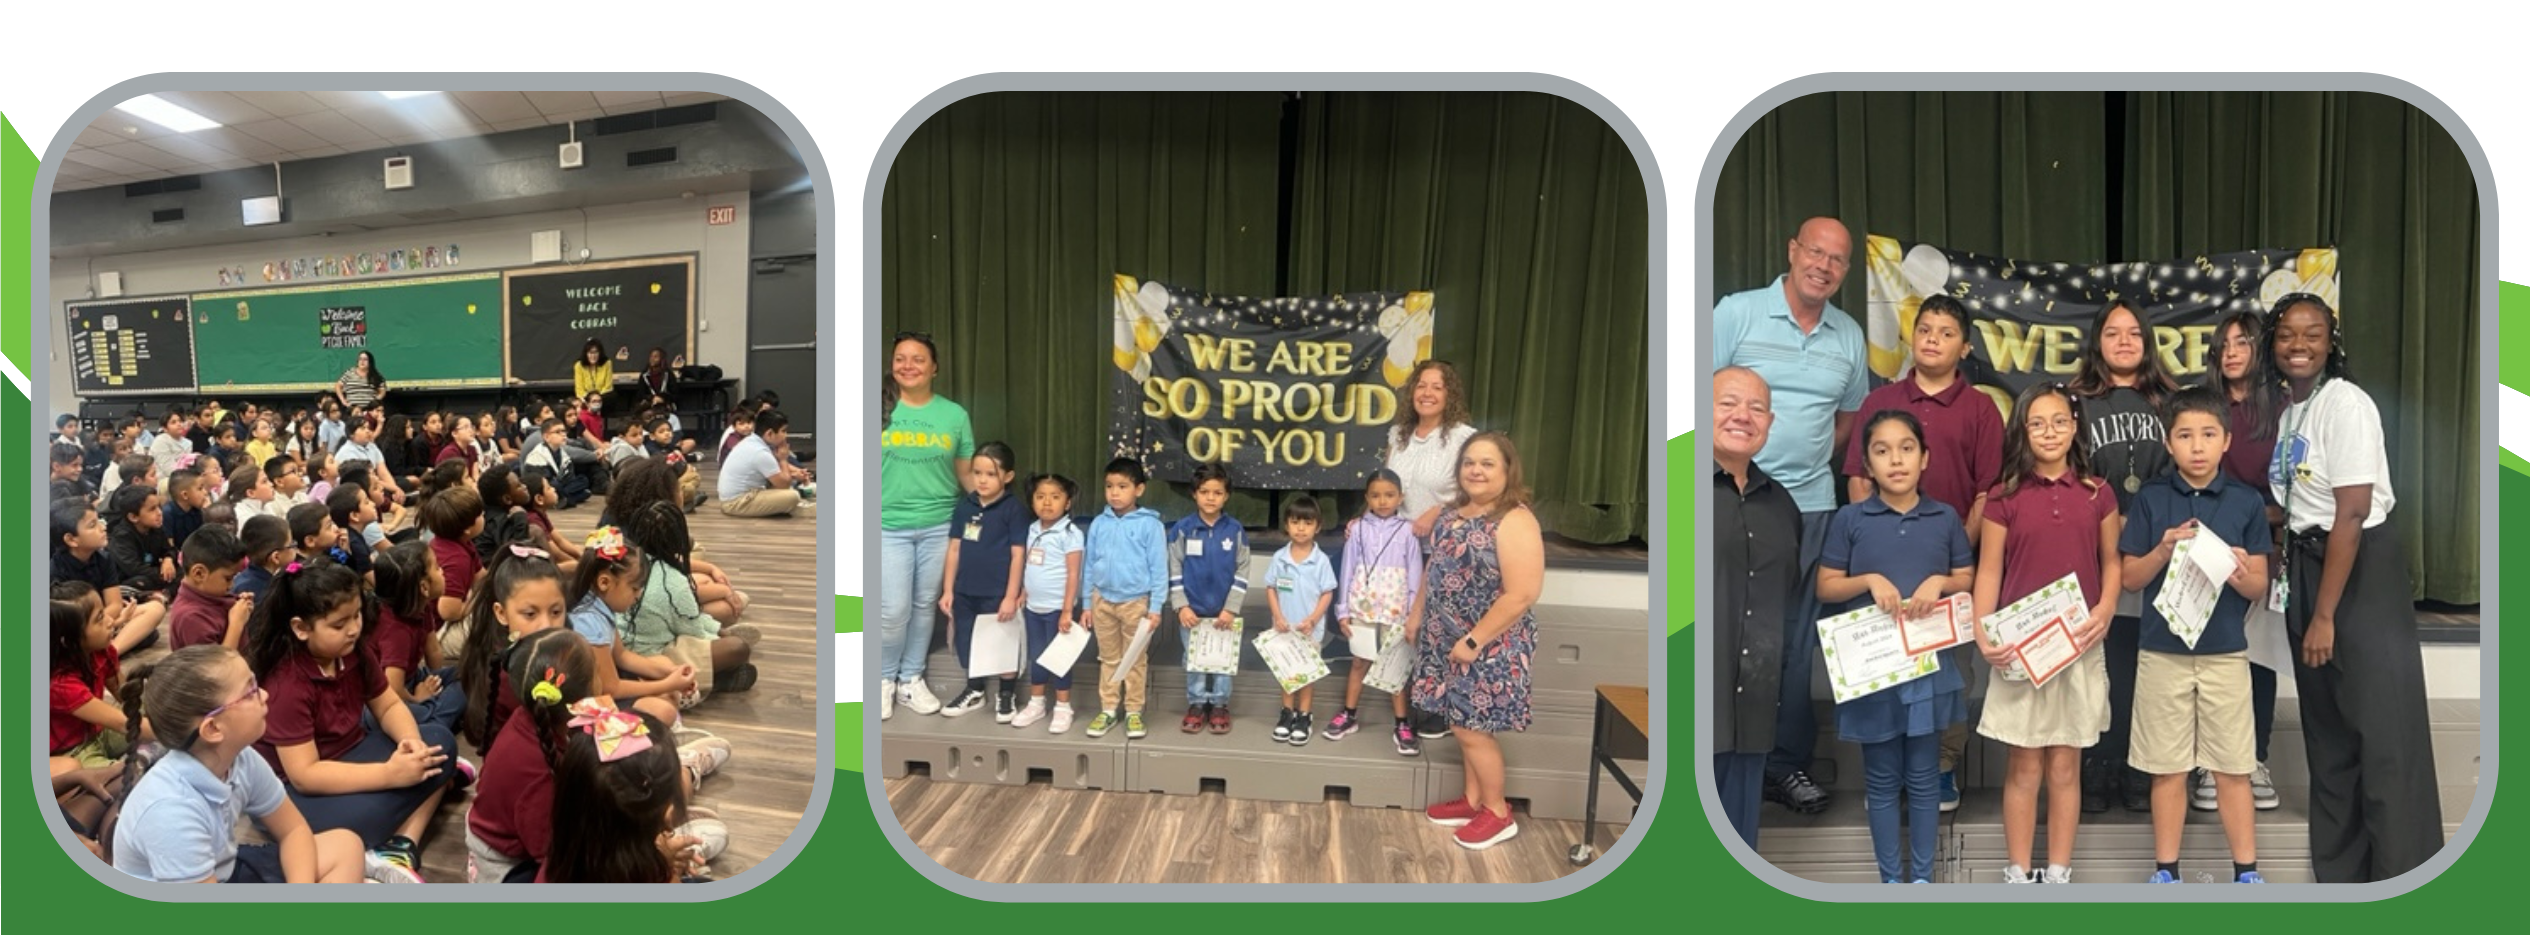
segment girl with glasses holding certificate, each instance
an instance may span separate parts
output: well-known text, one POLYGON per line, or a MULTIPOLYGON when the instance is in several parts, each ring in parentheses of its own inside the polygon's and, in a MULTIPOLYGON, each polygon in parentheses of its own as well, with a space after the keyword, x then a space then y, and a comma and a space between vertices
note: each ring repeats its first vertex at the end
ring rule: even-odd
MULTIPOLYGON (((1905 409, 1885 409, 1871 416, 1863 431, 1866 459, 1876 495, 1841 508, 1829 522, 1817 575, 1817 597, 1828 606, 1865 599, 1893 621, 1947 613, 1943 598, 1969 588, 1973 558, 1956 509, 1917 490, 1928 460, 1921 422, 1905 409)), ((1964 683, 1957 664, 1946 664, 1934 650, 1935 671, 1837 705, 1839 736, 1863 746, 1868 818, 1880 875, 1883 883, 1930 883, 1939 819, 1940 735, 1964 717, 1964 683), (1902 783, 1906 805, 1905 859, 1901 861, 1899 801, 1902 783)), ((1905 654, 1905 641, 1891 625, 1881 636, 1882 649, 1905 654)))
POLYGON ((2112 488, 2088 472, 2078 438, 2081 419, 2070 392, 2059 383, 2022 391, 2006 429, 2005 459, 1999 486, 1989 494, 1984 511, 1974 593, 1981 653, 2003 674, 1990 687, 1977 732, 2010 746, 2004 801, 2008 883, 2066 883, 2082 803, 2077 793, 2081 750, 2097 743, 2109 724, 2108 675, 2101 644, 2117 606, 2118 594, 2102 585, 2119 574, 2120 511, 2112 488), (1997 640, 1992 618, 2070 575, 2079 584, 2081 612, 2066 614, 2011 645, 1997 640), (2042 877, 2031 873, 2037 801, 2042 775, 2050 791, 2049 860, 2042 877), (2053 649, 2036 682, 2029 671, 2037 649, 2053 649))

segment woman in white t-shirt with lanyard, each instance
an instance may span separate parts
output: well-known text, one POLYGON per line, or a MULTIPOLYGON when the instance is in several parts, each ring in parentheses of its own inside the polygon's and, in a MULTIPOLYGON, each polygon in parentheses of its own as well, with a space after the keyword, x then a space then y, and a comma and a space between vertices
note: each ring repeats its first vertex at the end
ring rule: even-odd
MULTIPOLYGON (((1459 450, 1478 432, 1468 421, 1467 390, 1453 366, 1442 360, 1426 360, 1417 364, 1404 385, 1408 399, 1392 425, 1384 465, 1400 477, 1403 499, 1400 513, 1412 521, 1415 538, 1428 544, 1436 522, 1458 495, 1457 475, 1459 450)), ((1417 709, 1410 714, 1418 736, 1434 740, 1451 735, 1445 718, 1417 709)))
POLYGON ((2374 400, 2350 378, 2334 312, 2317 296, 2296 293, 2277 300, 2269 314, 2260 378, 2283 386, 2287 395, 2269 481, 2286 514, 2283 579, 2270 592, 2283 595, 2311 781, 2309 837, 2314 874, 2323 883, 2384 881, 2421 865, 2442 847, 2443 833, 2419 643, 2403 546, 2388 518, 2395 503, 2380 416, 2374 400))

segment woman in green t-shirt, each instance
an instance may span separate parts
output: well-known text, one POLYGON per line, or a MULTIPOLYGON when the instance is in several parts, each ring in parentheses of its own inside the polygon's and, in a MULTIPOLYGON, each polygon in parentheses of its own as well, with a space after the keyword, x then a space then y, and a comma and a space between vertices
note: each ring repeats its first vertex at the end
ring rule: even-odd
POLYGON ((904 331, 892 342, 890 368, 881 390, 881 509, 880 646, 882 720, 891 717, 899 701, 918 714, 936 714, 941 704, 922 679, 937 605, 940 598, 952 510, 966 488, 969 462, 976 445, 966 410, 932 390, 938 371, 938 349, 929 334, 904 331))

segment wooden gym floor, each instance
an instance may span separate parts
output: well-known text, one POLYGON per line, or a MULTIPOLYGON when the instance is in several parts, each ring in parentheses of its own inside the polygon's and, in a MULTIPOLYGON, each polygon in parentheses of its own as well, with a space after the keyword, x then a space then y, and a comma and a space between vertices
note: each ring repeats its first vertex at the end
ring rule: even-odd
MULTIPOLYGON (((1191 796, 1053 788, 1042 782, 1022 786, 934 781, 918 772, 886 783, 889 801, 911 840, 949 870, 979 881, 1002 883, 1528 883, 1556 879, 1580 869, 1567 862, 1568 848, 1583 841, 1580 822, 1537 820, 1519 814, 1520 835, 1481 853, 1462 848, 1415 810, 1355 807, 1340 799, 1304 804, 1231 799, 1214 790, 1191 796)), ((1623 825, 1602 821, 1596 844, 1604 851, 1622 831, 1623 825)))

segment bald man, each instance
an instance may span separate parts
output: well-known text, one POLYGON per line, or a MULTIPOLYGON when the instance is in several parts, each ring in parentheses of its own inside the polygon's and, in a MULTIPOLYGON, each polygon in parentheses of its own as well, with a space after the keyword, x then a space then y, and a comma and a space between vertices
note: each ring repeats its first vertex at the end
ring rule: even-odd
POLYGON ((1713 380, 1713 543, 1716 594, 1713 622, 1714 761, 1716 792, 1728 821, 1752 850, 1756 847, 1765 767, 1774 745, 1781 695, 1783 618, 1801 586, 1799 513, 1788 491, 1753 463, 1774 424, 1770 391, 1765 381, 1749 368, 1734 366, 1717 371, 1713 380))
POLYGON ((1806 814, 1825 810, 1830 798, 1808 775, 1818 732, 1810 676, 1818 650, 1814 623, 1819 611, 1812 576, 1823 545, 1825 528, 1837 504, 1833 465, 1868 390, 1865 335, 1858 323, 1831 303, 1850 267, 1854 244, 1846 227, 1836 219, 1820 217, 1806 220, 1786 246, 1789 272, 1765 287, 1724 297, 1715 305, 1712 344, 1715 367, 1745 367, 1770 386, 1775 425, 1753 463, 1789 491, 1802 516, 1799 563, 1803 573, 1799 597, 1785 609, 1782 697, 1774 749, 1765 767, 1765 798, 1806 814))

